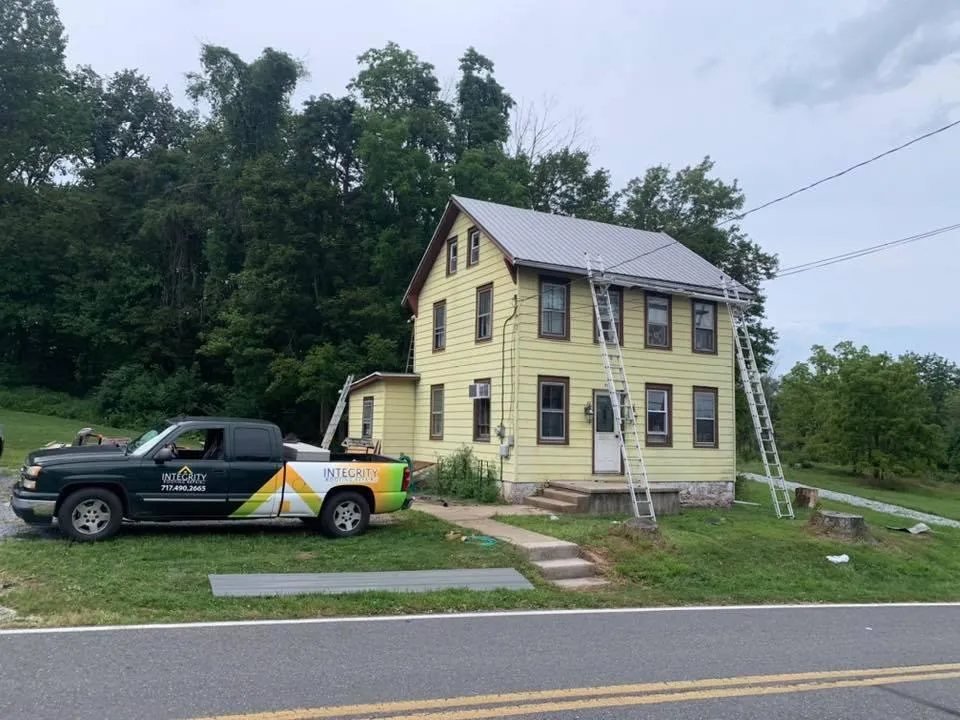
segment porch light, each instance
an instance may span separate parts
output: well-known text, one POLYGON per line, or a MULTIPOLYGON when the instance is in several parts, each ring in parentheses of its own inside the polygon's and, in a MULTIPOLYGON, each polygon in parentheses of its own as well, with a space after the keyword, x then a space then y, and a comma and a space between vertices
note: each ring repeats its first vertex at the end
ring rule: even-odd
POLYGON ((584 414, 587 419, 592 418, 594 413, 593 411, 592 402, 587 402, 584 407, 584 414))

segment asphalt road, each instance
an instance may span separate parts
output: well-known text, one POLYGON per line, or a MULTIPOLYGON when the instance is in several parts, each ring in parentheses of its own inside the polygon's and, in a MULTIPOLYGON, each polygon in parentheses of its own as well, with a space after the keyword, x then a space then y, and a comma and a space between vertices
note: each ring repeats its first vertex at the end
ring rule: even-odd
POLYGON ((0 632, 0 719, 64 718, 75 720, 205 718, 234 714, 250 720, 302 720, 319 717, 381 717, 453 720, 505 717, 560 718, 744 719, 908 717, 914 719, 960 717, 960 606, 916 607, 743 609, 446 617, 442 618, 34 633, 0 632), (515 692, 512 696, 494 698, 473 696, 515 692), (379 708, 356 707, 368 703, 390 703, 379 708))

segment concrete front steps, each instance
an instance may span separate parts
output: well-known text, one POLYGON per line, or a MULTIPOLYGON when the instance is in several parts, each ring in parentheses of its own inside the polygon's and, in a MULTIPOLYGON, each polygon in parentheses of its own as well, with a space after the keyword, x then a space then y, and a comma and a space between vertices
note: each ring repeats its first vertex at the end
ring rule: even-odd
POLYGON ((593 563, 581 557, 580 547, 576 544, 495 520, 491 516, 497 513, 508 515, 544 515, 542 510, 522 505, 500 506, 452 506, 446 507, 436 504, 419 504, 416 508, 442 520, 506 542, 516 547, 530 563, 537 567, 545 579, 558 586, 568 589, 586 589, 607 585, 609 581, 597 575, 597 569, 593 563))
MULTIPOLYGON (((628 488, 624 480, 619 482, 601 481, 551 481, 532 495, 525 498, 524 504, 559 514, 580 514, 613 516, 634 514, 628 488)), ((680 510, 679 490, 671 488, 659 488, 651 486, 651 496, 657 516, 678 514, 680 510)))

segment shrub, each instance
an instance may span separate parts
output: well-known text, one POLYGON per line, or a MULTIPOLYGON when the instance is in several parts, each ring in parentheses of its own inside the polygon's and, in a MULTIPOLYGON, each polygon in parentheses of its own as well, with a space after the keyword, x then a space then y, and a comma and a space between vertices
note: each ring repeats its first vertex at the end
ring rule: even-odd
POLYGON ((499 467, 493 463, 473 457, 472 447, 464 446, 450 456, 438 458, 435 466, 429 472, 422 475, 418 483, 421 487, 441 496, 473 500, 485 503, 494 503, 500 499, 500 486, 499 467))

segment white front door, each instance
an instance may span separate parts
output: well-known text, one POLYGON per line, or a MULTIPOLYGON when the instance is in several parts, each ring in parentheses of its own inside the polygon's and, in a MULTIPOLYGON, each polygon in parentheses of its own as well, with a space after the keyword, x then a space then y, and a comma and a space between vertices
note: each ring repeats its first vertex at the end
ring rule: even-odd
POLYGON ((593 400, 594 409, 593 428, 593 469, 595 474, 606 473, 619 474, 621 470, 621 457, 615 429, 613 410, 609 395, 606 391, 595 390, 593 400))

